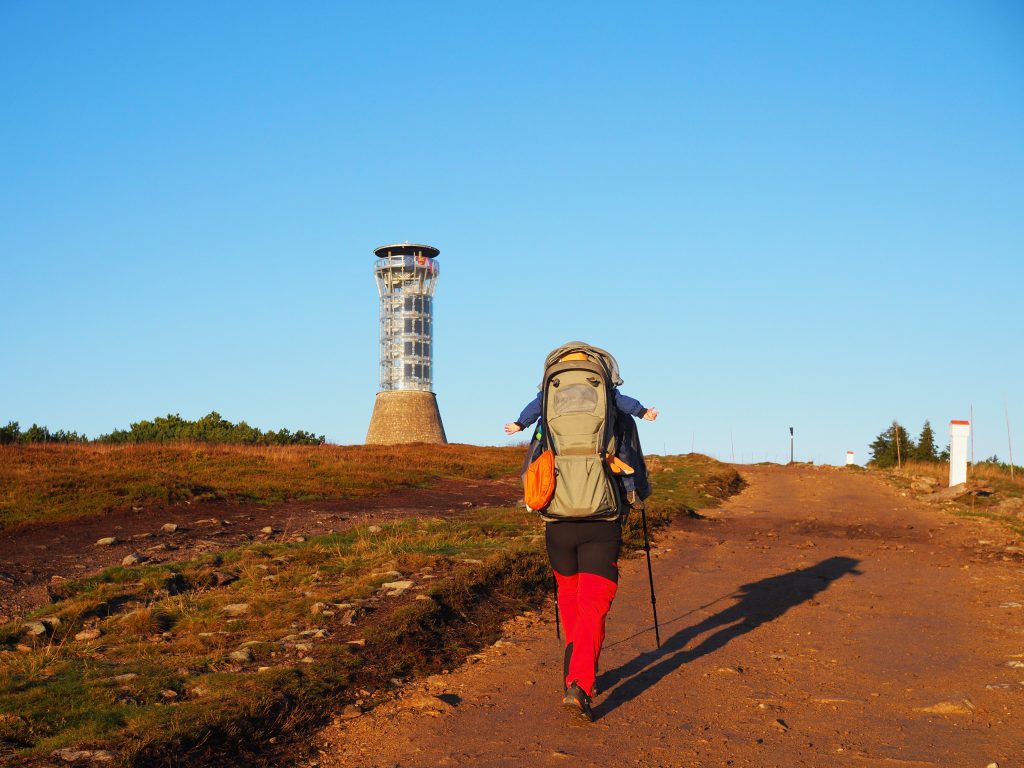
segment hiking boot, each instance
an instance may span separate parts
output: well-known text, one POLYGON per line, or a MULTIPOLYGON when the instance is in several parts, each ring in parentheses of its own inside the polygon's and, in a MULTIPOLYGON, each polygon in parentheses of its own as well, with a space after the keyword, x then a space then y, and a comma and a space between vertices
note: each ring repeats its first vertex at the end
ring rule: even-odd
POLYGON ((563 706, 575 716, 588 722, 593 722, 594 718, 591 708, 591 697, 586 694, 575 681, 568 688, 563 699, 563 706))
POLYGON ((640 498, 635 490, 632 490, 627 493, 626 500, 632 509, 641 510, 645 508, 644 502, 640 498))

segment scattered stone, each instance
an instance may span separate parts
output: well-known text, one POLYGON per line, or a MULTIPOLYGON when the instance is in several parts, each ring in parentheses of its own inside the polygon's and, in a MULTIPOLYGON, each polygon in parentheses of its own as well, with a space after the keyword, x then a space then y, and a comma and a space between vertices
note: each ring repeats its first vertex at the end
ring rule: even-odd
POLYGON ((743 674, 743 668, 739 666, 733 667, 719 667, 716 671, 721 673, 736 674, 743 674))
POLYGON ((365 647, 366 643, 365 639, 357 639, 353 640, 349 640, 346 644, 354 647, 361 648, 365 647))
POLYGON ((96 541, 95 546, 110 546, 115 545, 119 540, 115 537, 104 537, 96 541))
POLYGON ((773 721, 772 726, 784 733, 790 729, 788 725, 783 719, 779 718, 773 721))
POLYGON ((46 635, 47 631, 46 625, 41 621, 29 621, 23 623, 22 626, 23 633, 33 637, 40 637, 46 635))
POLYGON ((358 616, 357 610, 351 609, 346 611, 342 616, 340 621, 343 626, 352 626, 355 622, 358 616))
POLYGON ((225 586, 239 580, 238 576, 234 574, 222 572, 214 572, 212 575, 216 586, 225 586))
POLYGON ((122 567, 129 567, 143 563, 147 561, 146 557, 136 552, 132 552, 124 557, 121 562, 122 567))
POLYGON ((219 611, 226 616, 231 617, 236 617, 244 615, 248 613, 250 609, 250 605, 247 603, 237 603, 225 605, 219 611))
POLYGON ((306 537, 301 535, 299 536, 294 537, 294 542, 299 543, 303 543, 306 541, 306 537))
POLYGON ((323 613, 324 611, 328 609, 328 604, 321 602, 314 602, 310 608, 310 612, 315 615, 323 613))
POLYGON ((262 528, 260 532, 267 535, 274 533, 274 530, 272 526, 266 526, 262 528))
POLYGON ((307 664, 313 664, 315 661, 313 657, 309 656, 304 656, 300 661, 300 663, 307 664))
POLYGON ((74 635, 74 639, 77 641, 90 641, 98 639, 101 635, 101 631, 97 628, 91 628, 87 629, 84 629, 74 635))
POLYGON ((221 526, 225 522, 217 518, 206 518, 194 521, 194 525, 201 526, 221 526))
POLYGON ((915 711, 931 714, 950 715, 970 715, 974 707, 966 699, 961 701, 947 701, 939 702, 928 707, 915 708, 915 711))
POLYGON ((1000 608, 1009 609, 1021 608, 1024 607, 1021 602, 1010 601, 1012 602, 1006 602, 999 605, 1000 608))
POLYGON ((104 750, 83 750, 72 748, 64 748, 53 751, 50 755, 68 764, 81 763, 112 763, 114 760, 114 756, 111 752, 104 750))
POLYGON ((114 681, 120 684, 123 684, 135 679, 138 677, 138 673, 126 673, 124 674, 118 675, 113 678, 114 681))
POLYGON ((363 710, 358 705, 352 704, 347 704, 338 716, 339 719, 346 720, 358 718, 363 714, 363 710))
POLYGON ((148 532, 132 535, 131 538, 133 540, 144 540, 153 538, 155 534, 148 532))
POLYGON ((171 689, 165 689, 160 692, 160 697, 166 701, 172 701, 177 699, 179 694, 175 691, 171 689))
POLYGON ((424 594, 419 594, 414 598, 418 601, 430 601, 433 599, 429 596, 424 594))
POLYGON ((372 525, 367 528, 368 532, 373 534, 381 532, 382 530, 381 526, 376 525, 372 525))
POLYGON ((390 597, 400 596, 413 586, 414 582, 409 580, 386 582, 381 585, 382 589, 387 590, 386 594, 390 597))
POLYGON ((178 525, 174 523, 167 523, 161 526, 161 532, 167 534, 171 534, 175 533, 178 529, 178 525))
POLYGON ((415 693, 402 701, 399 706, 403 709, 412 709, 424 712, 430 714, 434 713, 438 714, 449 711, 453 709, 453 705, 437 696, 424 693, 415 693))
POLYGON ((1016 660, 1009 660, 1002 665, 1004 666, 1012 668, 1024 669, 1024 661, 1016 660))
POLYGON ((251 649, 246 647, 237 650, 230 653, 228 657, 231 661, 242 664, 251 663, 254 659, 254 655, 251 649))

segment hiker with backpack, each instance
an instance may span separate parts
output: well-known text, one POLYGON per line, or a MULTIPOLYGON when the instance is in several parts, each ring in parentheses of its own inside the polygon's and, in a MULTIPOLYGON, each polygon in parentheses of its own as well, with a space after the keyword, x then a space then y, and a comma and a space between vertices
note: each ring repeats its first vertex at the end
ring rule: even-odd
POLYGON ((565 626, 563 705, 577 716, 592 722, 591 704, 607 614, 616 593, 623 524, 631 507, 641 510, 650 490, 634 417, 652 421, 658 417, 657 409, 643 407, 640 402, 617 391, 622 382, 616 361, 610 353, 582 342, 570 342, 548 354, 538 397, 524 408, 518 419, 505 425, 506 434, 513 434, 540 420, 523 463, 526 503, 544 518, 546 546, 556 585, 557 606, 565 626))

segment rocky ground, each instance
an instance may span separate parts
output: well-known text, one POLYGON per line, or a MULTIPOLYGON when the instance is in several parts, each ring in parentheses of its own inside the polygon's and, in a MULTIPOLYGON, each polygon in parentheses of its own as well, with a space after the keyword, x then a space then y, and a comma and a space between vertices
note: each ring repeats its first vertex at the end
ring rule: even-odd
POLYGON ((89 574, 101 568, 121 564, 128 558, 156 562, 185 560, 203 552, 217 552, 252 541, 281 541, 342 530, 356 524, 384 522, 414 515, 443 516, 465 511, 466 507, 511 505, 522 494, 518 478, 513 477, 496 480, 441 480, 429 488, 402 489, 385 494, 351 499, 255 504, 221 502, 193 506, 185 502, 109 513, 102 516, 51 523, 38 523, 0 530, 0 623, 21 616, 28 609, 48 602, 49 582, 89 574))
POLYGON ((622 584, 609 619, 593 725, 571 720, 560 706, 560 650, 550 613, 527 615, 507 625, 504 639, 451 673, 434 676, 364 714, 351 706, 317 737, 311 755, 296 756, 295 764, 336 768, 343 766, 544 765, 659 766, 1001 766, 1022 765, 1024 746, 1024 558, 1013 533, 988 521, 961 519, 894 489, 875 476, 845 470, 798 466, 742 468, 749 488, 703 519, 683 519, 660 539, 654 562, 663 645, 656 650, 643 560, 624 563, 622 584))

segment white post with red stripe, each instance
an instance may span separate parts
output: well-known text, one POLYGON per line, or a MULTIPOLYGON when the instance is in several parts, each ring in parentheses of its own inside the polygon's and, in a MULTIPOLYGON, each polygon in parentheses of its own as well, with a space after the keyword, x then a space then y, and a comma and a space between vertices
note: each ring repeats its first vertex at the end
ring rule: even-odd
POLYGON ((950 465, 949 486, 951 487, 967 482, 967 466, 970 430, 970 422, 965 420, 951 420, 950 425, 950 465))
POLYGON ((855 455, 853 451, 847 451, 846 456, 846 465, 852 465, 856 462, 854 461, 855 455))

